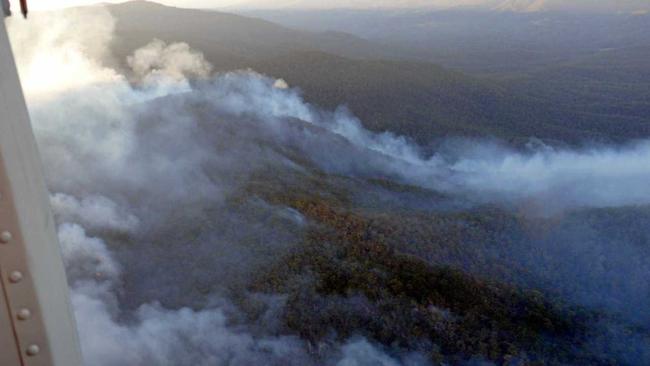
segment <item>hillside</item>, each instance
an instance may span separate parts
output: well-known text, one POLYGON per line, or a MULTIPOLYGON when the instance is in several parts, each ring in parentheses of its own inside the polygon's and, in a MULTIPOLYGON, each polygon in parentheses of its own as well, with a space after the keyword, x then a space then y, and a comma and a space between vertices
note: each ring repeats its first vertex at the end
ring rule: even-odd
POLYGON ((379 58, 396 57, 398 53, 388 48, 381 48, 370 42, 349 34, 338 32, 314 32, 294 30, 258 19, 220 12, 195 10, 170 7, 143 0, 139 0, 108 6, 109 11, 113 14, 117 21, 118 48, 126 48, 141 47, 142 43, 155 37, 170 41, 184 41, 201 50, 217 65, 224 65, 228 67, 236 67, 241 60, 278 55, 297 50, 318 50, 355 58, 379 58))
POLYGON ((544 12, 549 11, 558 12, 628 12, 642 10, 650 10, 648 3, 644 0, 618 0, 609 2, 589 0, 332 0, 322 3, 309 0, 239 0, 226 5, 226 9, 237 9, 294 10, 298 9, 302 10, 353 9, 444 9, 456 8, 475 9, 506 12, 544 12))
POLYGON ((292 86, 301 88, 310 102, 332 108, 342 105, 349 107, 370 129, 377 131, 387 130, 406 135, 423 144, 449 135, 494 136, 514 141, 524 141, 531 137, 573 143, 585 140, 620 140, 650 135, 650 123, 634 114, 598 112, 589 104, 577 109, 571 104, 557 104, 555 95, 532 93, 517 93, 526 85, 472 77, 425 62, 387 60, 395 55, 394 51, 343 33, 323 33, 296 31, 261 20, 218 12, 178 9, 142 1, 137 1, 107 7, 117 20, 114 52, 122 61, 130 52, 156 38, 170 42, 182 41, 203 52, 217 71, 250 68, 288 81, 292 86))
POLYGON ((524 72, 487 77, 472 76, 423 61, 359 57, 306 45, 303 37, 325 37, 321 33, 297 32, 253 19, 212 12, 187 11, 139 2, 109 7, 117 17, 117 39, 113 39, 113 19, 100 7, 98 15, 76 10, 8 22, 18 65, 45 171, 86 364, 97 366, 220 366, 245 365, 300 366, 558 365, 650 366, 650 164, 650 139, 636 143, 566 146, 586 140, 628 140, 648 135, 646 48, 627 45, 524 72), (418 141, 418 146, 402 136, 375 132, 389 129, 418 141), (551 146, 529 137, 538 136, 565 146, 551 146), (362 120, 335 108, 345 104, 362 120), (484 136, 505 137, 517 147, 484 136), (207 56, 218 72, 211 75, 207 56))
POLYGON ((555 109, 564 110, 567 116, 572 116, 574 126, 582 126, 586 129, 599 130, 613 135, 618 133, 635 138, 644 138, 650 109, 650 66, 646 61, 650 55, 650 51, 645 47, 624 47, 619 49, 604 50, 594 55, 575 62, 565 63, 520 76, 509 81, 511 93, 537 99, 550 101, 555 109))
MULTIPOLYGON (((496 136, 514 141, 523 140, 533 136, 551 141, 558 140, 575 142, 582 139, 615 137, 618 131, 612 130, 610 135, 601 134, 597 129, 590 131, 563 124, 563 112, 550 110, 534 99, 528 99, 511 94, 507 88, 493 82, 480 80, 427 63, 366 60, 353 60, 321 53, 293 53, 284 56, 252 63, 251 67, 261 72, 283 78, 304 91, 307 100, 329 108, 345 105, 371 130, 380 131, 388 130, 411 137, 423 145, 441 137, 460 135, 469 136, 496 136)), ((643 132, 650 134, 650 127, 638 126, 643 132)))
POLYGON ((408 10, 363 10, 334 9, 321 11, 297 10, 250 10, 243 13, 295 28, 313 31, 340 30, 386 45, 399 45, 413 49, 419 59, 441 64, 448 67, 476 74, 526 72, 564 62, 569 62, 596 54, 602 49, 613 48, 647 46, 648 41, 646 36, 650 30, 649 15, 641 13, 594 13, 534 12, 502 12, 469 9, 431 10, 414 9, 408 10))

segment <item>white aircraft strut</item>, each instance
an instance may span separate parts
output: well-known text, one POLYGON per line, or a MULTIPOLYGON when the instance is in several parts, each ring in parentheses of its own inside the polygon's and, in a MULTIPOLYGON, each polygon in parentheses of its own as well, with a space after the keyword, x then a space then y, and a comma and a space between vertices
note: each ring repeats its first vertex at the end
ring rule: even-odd
POLYGON ((82 362, 77 332, 70 304, 69 291, 46 188, 40 158, 31 126, 2 14, 0 14, 0 278, 0 366, 81 366, 82 362))

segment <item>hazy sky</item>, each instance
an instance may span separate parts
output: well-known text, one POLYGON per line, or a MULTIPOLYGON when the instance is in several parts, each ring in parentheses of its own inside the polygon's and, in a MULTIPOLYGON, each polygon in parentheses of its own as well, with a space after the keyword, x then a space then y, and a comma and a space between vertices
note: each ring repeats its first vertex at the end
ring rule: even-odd
MULTIPOLYGON (((336 7, 366 7, 389 6, 394 7, 433 6, 443 4, 446 6, 455 3, 478 3, 486 0, 153 0, 157 2, 180 7, 210 8, 240 6, 271 7, 315 7, 319 8, 336 7)), ((31 9, 47 9, 100 3, 105 2, 117 3, 126 1, 124 0, 29 0, 31 9)))
MULTIPOLYGON (((509 8, 521 10, 528 8, 536 10, 567 10, 572 9, 610 11, 623 11, 646 10, 650 9, 650 0, 155 0, 161 3, 182 7, 210 8, 229 7, 282 8, 360 8, 393 7, 443 7, 469 5, 483 5, 495 8, 509 8)), ((35 10, 71 6, 94 4, 104 2, 122 2, 125 0, 29 0, 31 8, 35 10)))

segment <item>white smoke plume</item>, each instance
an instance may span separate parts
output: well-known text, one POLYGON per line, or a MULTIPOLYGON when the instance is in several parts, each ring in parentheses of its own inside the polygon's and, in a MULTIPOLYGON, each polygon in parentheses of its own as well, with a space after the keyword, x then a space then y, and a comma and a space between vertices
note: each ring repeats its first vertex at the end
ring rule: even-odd
MULTIPOLYGON (((356 146, 384 155, 387 159, 377 161, 365 168, 375 168, 373 173, 387 175, 408 183, 440 191, 470 195, 482 200, 525 202, 534 201, 545 211, 555 211, 568 208, 583 207, 613 207, 650 204, 650 142, 642 141, 619 147, 605 147, 589 148, 579 151, 554 148, 534 143, 528 152, 520 152, 491 143, 468 144, 428 156, 405 138, 388 133, 376 134, 363 129, 360 121, 342 109, 326 116, 303 103, 298 94, 256 85, 249 85, 245 92, 255 91, 256 95, 238 94, 239 89, 228 86, 214 97, 236 114, 253 114, 261 118, 266 115, 295 118, 314 123, 344 137, 356 146)), ((264 83, 264 80, 245 80, 249 84, 264 83)))
POLYGON ((134 55, 128 57, 127 62, 137 77, 145 80, 148 78, 159 76, 164 79, 171 78, 177 81, 182 81, 187 80, 187 77, 195 77, 204 78, 209 76, 212 67, 203 57, 203 55, 190 49, 189 45, 182 43, 176 43, 169 46, 160 40, 154 40, 149 44, 135 51, 134 55))
MULTIPOLYGON (((125 283, 131 269, 120 263, 119 251, 130 245, 155 248, 138 258, 143 268, 149 268, 148 257, 167 241, 190 248, 189 240, 174 237, 170 226, 201 220, 202 207, 218 207, 242 179, 257 167, 277 163, 301 169, 273 150, 252 143, 237 145, 238 137, 256 141, 272 141, 296 148, 322 169, 352 176, 383 177, 447 193, 469 196, 480 202, 536 203, 544 213, 579 207, 612 207, 650 203, 650 141, 619 148, 596 148, 577 151, 535 147, 525 153, 490 144, 455 145, 431 156, 405 138, 389 133, 378 134, 365 130, 359 120, 343 109, 332 112, 319 110, 305 102, 298 91, 285 83, 247 70, 210 77, 211 68, 202 55, 183 43, 169 44, 154 39, 126 60, 132 72, 128 77, 110 66, 108 47, 114 25, 110 14, 98 9, 91 11, 73 10, 58 14, 35 14, 28 23, 18 19, 7 20, 43 159, 71 285, 86 364, 96 366, 133 365, 248 365, 252 364, 305 365, 313 364, 368 365, 427 364, 418 354, 401 359, 362 339, 352 339, 324 356, 310 350, 300 339, 257 333, 243 324, 231 324, 227 309, 219 305, 196 308, 170 308, 154 301, 133 304, 131 314, 123 310, 125 283), (234 127, 217 123, 228 117, 239 122, 234 127), (302 121, 298 128, 291 121, 302 121), (205 133, 206 128, 219 136, 205 133)), ((182 269, 172 266, 165 269, 154 268, 181 282, 182 269)), ((226 244, 210 244, 205 253, 235 251, 226 244)), ((164 282, 161 287, 173 287, 177 284, 164 282)))
POLYGON ((120 266, 114 261, 102 239, 88 237, 84 228, 77 224, 64 223, 59 226, 58 235, 61 244, 64 260, 69 273, 69 276, 73 283, 78 280, 87 279, 114 281, 119 278, 120 272, 120 266))
MULTIPOLYGON (((188 77, 207 78, 211 68, 201 54, 180 43, 168 45, 158 39, 136 51, 128 60, 136 80, 131 80, 103 64, 113 27, 113 20, 107 12, 71 10, 55 14, 35 14, 28 23, 15 19, 7 20, 41 151, 46 165, 48 184, 53 192, 51 201, 59 227, 58 232, 72 290, 72 301, 79 328, 86 364, 96 366, 141 365, 293 365, 328 364, 357 365, 367 364, 361 357, 369 353, 377 354, 377 359, 391 359, 368 342, 343 345, 340 351, 335 347, 329 355, 313 355, 303 341, 292 337, 255 336, 243 326, 231 325, 223 308, 215 305, 200 311, 188 308, 168 309, 155 302, 140 304, 125 320, 120 297, 123 292, 124 268, 109 248, 107 241, 96 235, 133 234, 136 238, 162 224, 165 214, 157 214, 162 210, 171 216, 179 203, 187 206, 204 201, 220 202, 224 188, 217 177, 210 177, 205 168, 213 164, 232 164, 214 155, 197 133, 196 122, 182 115, 182 108, 163 108, 164 122, 149 124, 155 137, 149 146, 140 146, 141 112, 138 105, 157 98, 186 93, 192 89, 188 77)), ((253 83, 266 78, 251 74, 253 83)))
MULTIPOLYGON (((596 147, 579 151, 537 146, 526 152, 514 151, 507 148, 485 143, 473 144, 428 156, 405 138, 388 133, 376 134, 365 130, 359 120, 342 109, 332 113, 325 113, 305 103, 297 91, 289 88, 284 80, 274 80, 249 72, 222 75, 212 81, 210 86, 201 90, 201 97, 221 111, 237 116, 253 116, 262 120, 293 118, 314 124, 343 137, 358 148, 379 154, 386 159, 375 158, 372 164, 363 163, 365 172, 392 177, 408 183, 436 190, 474 195, 483 200, 534 201, 551 211, 574 207, 612 207, 650 203, 650 186, 644 183, 650 179, 650 142, 644 141, 621 147, 596 147)), ((127 60, 140 84, 136 90, 130 87, 125 77, 112 69, 101 66, 96 60, 107 52, 98 45, 109 40, 112 23, 110 16, 99 12, 91 12, 92 16, 68 16, 68 25, 97 24, 96 28, 77 31, 68 39, 64 25, 36 17, 37 25, 31 24, 15 34, 14 45, 30 44, 27 50, 18 47, 18 59, 30 61, 22 65, 22 78, 31 100, 37 100, 41 92, 49 95, 69 89, 84 90, 85 100, 65 100, 97 113, 96 118, 80 121, 81 126, 64 119, 60 125, 54 120, 36 126, 44 140, 49 133, 59 137, 66 134, 65 141, 80 140, 75 145, 85 149, 80 152, 106 164, 130 161, 126 156, 133 149, 131 140, 136 123, 131 116, 120 116, 124 105, 191 91, 186 76, 204 78, 209 74, 210 66, 201 55, 190 50, 186 44, 166 45, 158 39, 138 50, 127 60), (49 30, 45 37, 37 33, 40 24, 49 30), (39 73, 56 76, 55 81, 39 73), (78 17, 92 20, 87 22, 77 21, 78 17), (104 136, 99 140, 90 134, 104 136), (85 33, 86 39, 79 39, 85 33), (55 48, 55 53, 47 51, 55 48)), ((319 156, 321 166, 346 171, 346 166, 336 166, 336 158, 319 156)), ((39 115, 45 108, 33 111, 36 121, 42 120, 39 115)), ((57 98, 66 98, 59 93, 57 98)))
POLYGON ((305 103, 297 91, 285 87, 285 82, 281 80, 281 88, 276 81, 252 73, 232 73, 218 77, 207 89, 201 89, 202 96, 221 110, 237 116, 252 116, 270 122, 274 119, 293 118, 311 123, 344 138, 356 148, 361 161, 354 163, 354 155, 343 160, 332 151, 327 157, 309 147, 307 142, 303 148, 323 167, 352 175, 362 173, 387 177, 434 190, 471 196, 480 201, 535 202, 543 212, 555 212, 576 207, 613 207, 650 204, 650 158, 650 141, 641 141, 618 147, 597 147, 574 150, 549 147, 540 142, 532 141, 527 151, 517 151, 495 143, 470 141, 466 143, 457 143, 432 155, 426 155, 421 148, 409 142, 407 138, 387 132, 378 134, 364 129, 360 121, 343 108, 328 114, 305 103))
POLYGON ((101 196, 92 196, 84 198, 80 200, 72 196, 60 193, 51 196, 51 204, 53 209, 61 220, 67 222, 78 222, 89 228, 99 230, 118 230, 124 232, 130 232, 135 230, 139 224, 138 218, 120 208, 116 203, 105 197, 101 196))

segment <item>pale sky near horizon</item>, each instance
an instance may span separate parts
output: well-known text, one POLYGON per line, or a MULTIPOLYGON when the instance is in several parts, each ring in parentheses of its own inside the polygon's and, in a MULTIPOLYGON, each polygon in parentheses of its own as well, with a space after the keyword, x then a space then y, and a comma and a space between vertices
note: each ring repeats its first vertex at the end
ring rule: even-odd
MULTIPOLYGON (((553 8, 573 8, 609 10, 608 8, 621 10, 650 9, 650 0, 152 0, 168 5, 189 8, 222 8, 235 7, 280 8, 348 8, 407 7, 443 7, 464 5, 497 4, 510 1, 515 4, 525 2, 540 3, 553 8)), ((106 2, 117 3, 122 2, 126 0, 28 0, 32 10, 40 10, 102 3, 106 2)))
MULTIPOLYGON (((416 7, 440 5, 446 6, 456 3, 479 3, 486 0, 151 0, 168 5, 190 8, 211 8, 245 6, 250 6, 274 8, 283 8, 296 6, 324 8, 331 7, 375 7, 380 6, 389 7, 416 7)), ((110 2, 115 3, 125 2, 125 0, 28 0, 32 9, 40 10, 94 4, 110 2)))
MULTIPOLYGON (((125 2, 125 0, 28 0, 30 9, 39 10, 61 8, 75 6, 89 5, 103 3, 116 3, 125 2)), ((156 2, 182 7, 213 7, 226 6, 231 5, 228 3, 235 3, 237 0, 153 0, 156 2)), ((19 2, 16 0, 9 0, 13 2, 19 2)))

